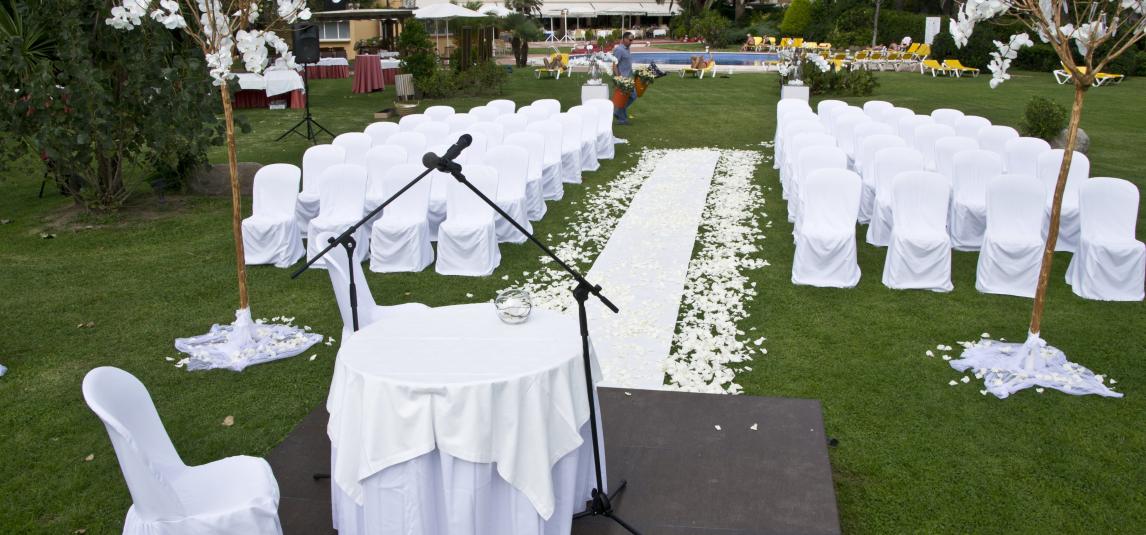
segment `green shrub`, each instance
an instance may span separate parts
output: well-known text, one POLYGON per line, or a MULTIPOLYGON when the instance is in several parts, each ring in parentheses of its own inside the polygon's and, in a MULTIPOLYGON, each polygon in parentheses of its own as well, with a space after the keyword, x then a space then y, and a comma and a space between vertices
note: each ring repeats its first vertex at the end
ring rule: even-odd
POLYGON ((1056 137, 1066 125, 1067 117, 1067 110, 1062 106, 1044 97, 1035 96, 1030 99, 1026 108, 1023 119, 1020 125, 1020 131, 1023 136, 1035 137, 1050 141, 1056 137))
POLYGON ((451 69, 434 69, 431 73, 420 78, 414 76, 414 85, 424 98, 440 98, 450 96, 456 92, 457 86, 457 74, 451 69))
POLYGON ((725 32, 730 27, 730 21, 726 18, 714 10, 708 10, 701 16, 693 18, 690 27, 690 34, 703 37, 705 42, 712 47, 720 47, 726 44, 723 40, 725 32))
POLYGON ((878 86, 878 81, 872 72, 864 70, 851 71, 847 70, 822 72, 816 65, 806 61, 803 66, 801 73, 802 79, 812 95, 867 96, 872 95, 878 86))
POLYGON ((951 34, 945 31, 942 31, 935 36, 931 46, 930 58, 938 61, 942 61, 946 59, 958 59, 958 50, 951 34))
POLYGON ((1138 51, 1135 55, 1135 75, 1140 76, 1146 76, 1146 51, 1138 51))
POLYGON ((1060 59, 1057 53, 1050 44, 1039 43, 1032 46, 1020 49, 1017 58, 1013 61, 1012 68, 1019 70, 1026 70, 1044 72, 1049 72, 1061 68, 1060 59))
POLYGON ((401 69, 406 73, 412 74, 416 87, 432 85, 428 79, 437 72, 434 46, 421 22, 414 20, 408 20, 404 23, 402 32, 398 37, 397 46, 401 59, 401 69))
POLYGON ((719 46, 738 45, 743 44, 746 40, 748 34, 751 33, 747 28, 729 28, 723 32, 719 40, 722 44, 719 46))
POLYGON ((805 30, 808 26, 812 19, 812 12, 813 8, 809 0, 793 0, 786 9, 780 27, 780 31, 783 37, 798 37, 803 36, 805 30))

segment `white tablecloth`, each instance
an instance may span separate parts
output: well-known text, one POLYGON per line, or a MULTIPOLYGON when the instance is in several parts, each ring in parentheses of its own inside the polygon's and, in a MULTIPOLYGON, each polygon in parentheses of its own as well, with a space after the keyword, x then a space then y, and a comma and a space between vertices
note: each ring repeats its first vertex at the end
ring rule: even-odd
POLYGON ((240 90, 265 90, 268 97, 304 89, 303 81, 299 73, 292 70, 280 69, 267 69, 262 75, 251 73, 236 73, 238 83, 240 90))
POLYGON ((396 59, 381 59, 380 64, 382 69, 396 69, 400 67, 401 61, 396 59))
POLYGON ((350 66, 347 58, 336 57, 332 58, 320 58, 317 64, 319 66, 350 66))
MULTIPOLYGON (((370 508, 364 485, 371 477, 408 462, 425 463, 427 454, 442 456, 449 464, 456 460, 494 466, 499 477, 525 498, 541 519, 551 519, 559 502, 576 501, 555 491, 555 477, 561 480, 559 460, 580 457, 569 453, 592 450, 582 437, 589 415, 577 318, 537 309, 525 324, 507 325, 498 320, 492 303, 430 308, 373 324, 345 340, 339 352, 327 405, 331 415, 328 431, 335 454, 332 468, 336 500, 339 493, 359 506, 370 508)), ((595 383, 600 376, 594 359, 592 371, 595 383)), ((580 495, 590 487, 575 489, 580 495)), ((487 511, 494 516, 508 512, 487 511)))

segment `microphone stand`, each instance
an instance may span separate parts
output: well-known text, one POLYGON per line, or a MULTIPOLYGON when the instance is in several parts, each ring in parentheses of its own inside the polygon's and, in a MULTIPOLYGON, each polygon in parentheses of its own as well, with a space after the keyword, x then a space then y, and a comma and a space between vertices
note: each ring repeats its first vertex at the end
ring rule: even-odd
POLYGON ((423 161, 429 167, 449 174, 470 190, 553 260, 578 283, 572 292, 578 306, 578 315, 586 389, 590 410, 590 425, 596 483, 596 487, 591 490, 591 500, 586 510, 574 515, 574 519, 590 516, 602 516, 612 520, 634 535, 641 534, 615 514, 612 505, 613 499, 624 490, 628 482, 623 479, 611 495, 602 491, 604 484, 597 429, 597 408, 591 369, 586 305, 589 295, 593 295, 614 313, 620 312, 618 308, 601 293, 601 287, 590 283, 577 271, 567 264, 469 181, 463 174, 461 165, 456 163, 447 155, 440 158, 427 154, 423 161))

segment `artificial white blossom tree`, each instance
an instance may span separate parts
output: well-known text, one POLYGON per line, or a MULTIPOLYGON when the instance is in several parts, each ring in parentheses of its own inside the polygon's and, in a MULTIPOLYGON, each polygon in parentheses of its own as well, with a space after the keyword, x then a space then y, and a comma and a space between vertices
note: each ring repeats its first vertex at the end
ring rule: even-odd
MULTIPOLYGON (((1076 394, 1090 393, 1121 397, 1106 386, 1103 377, 1067 360, 1061 351, 1047 345, 1040 337, 1040 329, 1051 265, 1059 232, 1061 206, 1077 136, 1085 94, 1095 83, 1097 74, 1146 36, 1146 0, 966 0, 950 23, 950 32, 959 47, 965 44, 978 23, 1006 17, 1018 21, 1055 50, 1074 87, 1074 97, 1065 141, 1064 154, 1054 191, 1049 226, 1029 327, 1028 341, 1023 344, 1000 344, 986 339, 971 345, 961 359, 950 364, 957 369, 975 368, 977 377, 985 378, 987 391, 1001 397, 1030 386, 1045 386, 1076 394)), ((988 68, 992 74, 989 86, 996 88, 1010 77, 1007 71, 1021 48, 1034 44, 1028 32, 1011 35, 1006 43, 995 41, 996 51, 992 53, 988 68)))

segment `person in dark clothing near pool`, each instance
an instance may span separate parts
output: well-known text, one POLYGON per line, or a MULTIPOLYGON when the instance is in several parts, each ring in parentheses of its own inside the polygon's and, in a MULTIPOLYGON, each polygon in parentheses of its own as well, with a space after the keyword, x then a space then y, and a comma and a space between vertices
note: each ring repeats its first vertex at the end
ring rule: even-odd
MULTIPOLYGON (((621 39, 621 44, 614 48, 613 54, 617 61, 613 66, 613 76, 632 77, 633 73, 630 49, 633 38, 633 35, 629 32, 625 32, 621 39)), ((635 89, 631 91, 628 100, 624 107, 615 110, 614 115, 618 123, 625 125, 629 124, 628 114, 627 111, 637 97, 635 89)))

